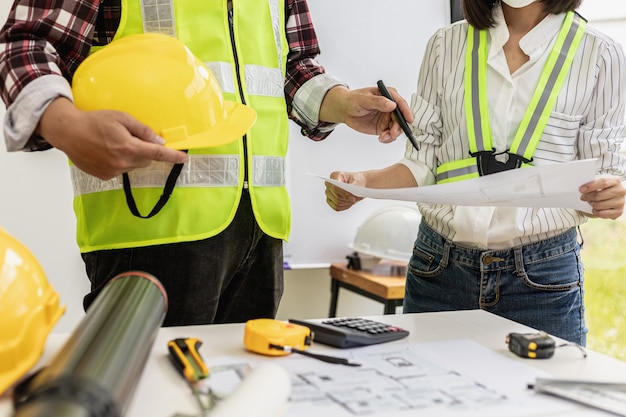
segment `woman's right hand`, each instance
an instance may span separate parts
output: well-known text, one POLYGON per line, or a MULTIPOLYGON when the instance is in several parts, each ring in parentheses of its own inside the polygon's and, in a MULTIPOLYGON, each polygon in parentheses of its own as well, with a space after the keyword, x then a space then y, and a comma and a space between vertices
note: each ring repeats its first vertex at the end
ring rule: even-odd
MULTIPOLYGON (((362 197, 358 197, 325 181, 326 191, 325 190, 327 204, 335 211, 343 211, 350 208, 359 201, 363 199, 362 197)), ((364 174, 359 172, 354 173, 346 172, 332 172, 329 178, 345 183, 360 186, 366 186, 366 180, 364 174)))

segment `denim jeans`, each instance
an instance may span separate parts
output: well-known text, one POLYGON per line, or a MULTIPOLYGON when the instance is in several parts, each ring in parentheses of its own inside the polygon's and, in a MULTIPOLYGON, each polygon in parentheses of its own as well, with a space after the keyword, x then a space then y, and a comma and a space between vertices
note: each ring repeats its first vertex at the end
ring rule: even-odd
POLYGON ((221 233, 214 237, 198 241, 134 248, 98 251, 82 254, 88 276, 91 282, 91 292, 84 297, 84 306, 86 310, 108 281, 120 273, 136 270, 150 273, 160 280, 167 293, 169 304, 164 326, 240 322, 255 318, 274 318, 283 290, 283 251, 282 241, 271 237, 262 232, 255 220, 248 192, 244 191, 236 216, 230 225, 221 233))
POLYGON ((534 243, 504 250, 484 250, 460 246, 440 235, 422 221, 408 267, 404 307, 404 313, 476 309, 482 309, 584 346, 587 332, 584 319, 584 278, 576 229, 572 229, 560 235, 534 243))

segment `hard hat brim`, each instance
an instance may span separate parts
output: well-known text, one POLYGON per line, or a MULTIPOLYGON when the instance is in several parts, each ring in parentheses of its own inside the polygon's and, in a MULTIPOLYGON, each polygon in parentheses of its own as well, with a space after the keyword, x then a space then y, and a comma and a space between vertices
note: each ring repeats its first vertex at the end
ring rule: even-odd
POLYGON ((396 253, 389 251, 374 250, 366 249, 360 246, 353 244, 349 244, 348 246, 352 251, 375 258, 379 259, 383 259, 401 262, 408 262, 407 256, 411 257, 408 255, 396 253))
POLYGON ((255 110, 248 106, 229 101, 224 101, 224 110, 226 114, 224 120, 220 124, 215 126, 208 131, 190 136, 183 140, 167 142, 165 146, 178 150, 185 150, 215 147, 227 144, 242 137, 254 124, 257 118, 257 114, 255 110))

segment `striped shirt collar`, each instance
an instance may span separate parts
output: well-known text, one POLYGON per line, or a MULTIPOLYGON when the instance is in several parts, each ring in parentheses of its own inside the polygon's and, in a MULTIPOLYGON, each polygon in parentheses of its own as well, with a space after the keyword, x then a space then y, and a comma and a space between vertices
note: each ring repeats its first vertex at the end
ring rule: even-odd
MULTIPOLYGON (((524 53, 533 59, 535 57, 542 54, 550 45, 561 28, 563 22, 564 14, 550 14, 523 37, 520 41, 520 47, 524 53)), ((502 10, 501 6, 496 6, 494 11, 495 27, 489 29, 489 33, 491 40, 489 52, 489 59, 499 53, 509 39, 509 33, 502 10)))

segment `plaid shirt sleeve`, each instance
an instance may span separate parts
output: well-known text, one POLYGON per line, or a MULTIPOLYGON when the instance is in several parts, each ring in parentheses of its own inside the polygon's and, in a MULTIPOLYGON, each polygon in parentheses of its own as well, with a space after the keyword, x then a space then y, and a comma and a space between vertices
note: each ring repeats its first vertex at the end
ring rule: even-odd
POLYGON ((315 59, 320 54, 320 49, 307 4, 305 0, 287 0, 287 16, 286 33, 290 51, 288 57, 285 90, 288 111, 291 119, 301 126, 302 134, 314 140, 322 140, 330 134, 336 125, 319 121, 319 111, 323 99, 328 90, 335 86, 344 84, 325 73, 324 69, 315 59))
POLYGON ((50 148, 49 144, 34 132, 39 119, 51 101, 59 97, 71 98, 71 90, 70 83, 72 75, 80 63, 88 56, 92 41, 95 21, 99 7, 110 0, 17 0, 10 11, 6 22, 0 33, 0 94, 7 107, 7 113, 4 125, 5 138, 8 151, 23 150, 44 150, 50 148))
POLYGON ((69 81, 76 68, 89 53, 94 22, 100 1, 22 0, 16 2, 9 15, 7 21, 0 34, 0 76, 4 82, 1 90, 3 102, 8 105, 12 103, 23 88, 30 82, 44 75, 54 74, 63 76, 69 81))

